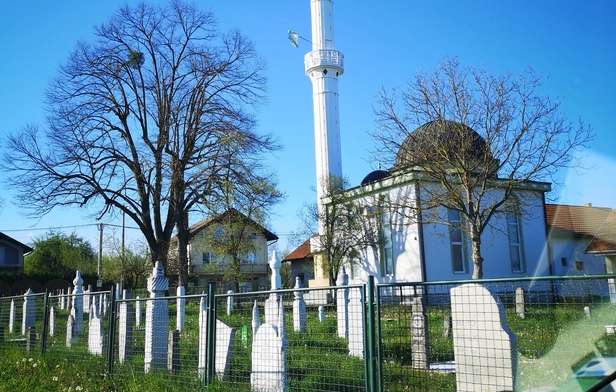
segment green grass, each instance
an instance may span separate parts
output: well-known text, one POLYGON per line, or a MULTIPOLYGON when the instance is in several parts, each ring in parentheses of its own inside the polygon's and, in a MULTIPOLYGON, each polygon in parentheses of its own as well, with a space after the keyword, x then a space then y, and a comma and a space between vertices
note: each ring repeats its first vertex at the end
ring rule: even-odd
MULTIPOLYGON (((65 328, 68 311, 59 311, 56 307, 56 337, 49 337, 47 355, 27 353, 23 347, 0 347, 0 391, 46 391, 50 390, 129 391, 157 390, 174 391, 198 391, 205 390, 196 368, 198 361, 198 326, 199 300, 192 299, 186 301, 186 319, 180 342, 181 350, 181 372, 176 376, 165 370, 144 374, 143 326, 133 332, 135 354, 124 364, 115 363, 113 377, 107 376, 107 366, 103 358, 90 355, 86 350, 88 313, 84 314, 84 333, 72 349, 65 348, 65 328)), ((293 332, 292 311, 285 309, 286 334, 288 342, 287 359, 287 371, 290 391, 365 391, 365 364, 363 359, 349 357, 348 352, 348 341, 337 337, 336 307, 326 307, 326 321, 319 322, 316 307, 307 307, 307 333, 293 332)), ((383 388, 388 391, 455 391, 455 375, 413 368, 411 349, 411 308, 405 305, 382 305, 380 314, 382 361, 381 365, 383 388)), ((559 336, 573 324, 586 323, 580 304, 551 304, 547 305, 526 305, 526 318, 519 318, 515 313, 515 306, 505 305, 510 330, 516 335, 520 357, 525 361, 541 361, 553 350, 559 336)), ((223 301, 218 304, 218 318, 236 330, 230 372, 224 379, 209 386, 209 391, 250 391, 252 332, 252 301, 236 301, 236 310, 227 317, 223 301), (245 345, 241 333, 242 326, 247 326, 248 332, 245 345)), ((450 316, 449 307, 432 305, 427 307, 429 362, 453 361, 454 357, 452 336, 443 334, 443 319, 450 316)), ((594 344, 601 355, 616 356, 616 336, 604 335, 594 344)), ((169 329, 175 329, 175 301, 170 301, 169 329)), ((12 335, 5 330, 5 339, 20 337, 20 325, 15 324, 16 330, 12 335)), ((581 366, 587 358, 582 353, 578 365, 569 362, 567 366, 581 366)), ((259 301, 262 322, 264 322, 263 299, 259 301)), ((521 371, 529 365, 520 364, 521 371)))

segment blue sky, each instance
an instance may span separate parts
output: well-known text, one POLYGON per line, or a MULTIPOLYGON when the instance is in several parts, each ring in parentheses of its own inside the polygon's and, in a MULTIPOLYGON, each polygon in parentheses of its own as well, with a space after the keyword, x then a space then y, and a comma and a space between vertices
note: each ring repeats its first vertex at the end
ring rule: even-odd
MULTIPOLYGON (((335 46, 345 55, 345 71, 339 81, 343 173, 356 185, 378 164, 367 161, 373 141, 365 132, 374 128, 372 108, 378 89, 403 86, 418 70, 430 70, 446 56, 457 56, 462 66, 484 67, 498 72, 509 71, 517 74, 529 65, 550 76, 543 92, 562 101, 562 107, 574 120, 579 117, 593 125, 596 138, 586 152, 586 164, 595 168, 582 174, 572 171, 560 173, 566 187, 552 196, 566 204, 592 203, 597 206, 616 207, 616 133, 613 126, 616 101, 616 3, 611 1, 440 1, 399 1, 339 0, 334 2, 335 46)), ((311 48, 305 41, 300 41, 300 48, 294 48, 287 42, 286 29, 297 31, 301 36, 310 37, 310 0, 267 0, 263 1, 230 0, 222 2, 199 1, 200 7, 215 11, 221 29, 238 28, 255 42, 258 50, 268 64, 268 103, 259 108, 258 119, 262 130, 277 135, 285 148, 268 159, 277 172, 280 187, 287 195, 286 201, 276 209, 270 227, 282 237, 280 249, 284 249, 285 235, 297 227, 296 210, 317 197, 311 189, 315 183, 314 146, 311 82, 304 74, 303 57, 311 48)), ((42 101, 47 83, 56 73, 57 66, 66 59, 78 40, 91 40, 94 26, 104 22, 119 6, 137 1, 33 0, 5 4, 0 15, 0 43, 3 53, 0 59, 0 101, 1 137, 31 123, 42 123, 44 119, 42 101)), ((0 196, 5 200, 0 214, 0 230, 26 244, 50 227, 61 227, 68 233, 75 231, 98 247, 98 234, 91 212, 78 209, 61 209, 39 219, 26 219, 5 183, 0 182, 0 196)), ((138 240, 138 230, 128 230, 129 240, 138 240)), ((4 181, 5 173, 0 173, 0 181, 4 181)), ((192 216, 193 222, 203 217, 192 216)))

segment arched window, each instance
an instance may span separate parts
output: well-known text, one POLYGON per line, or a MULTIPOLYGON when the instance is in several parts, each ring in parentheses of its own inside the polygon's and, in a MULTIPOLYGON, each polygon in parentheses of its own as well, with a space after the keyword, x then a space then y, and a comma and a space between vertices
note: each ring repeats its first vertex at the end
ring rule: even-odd
POLYGON ((468 273, 468 260, 462 227, 463 222, 462 221, 460 211, 451 209, 448 210, 449 232, 451 253, 452 267, 453 273, 468 273))
POLYGON ((506 215, 507 229, 510 259, 511 271, 515 273, 521 273, 525 272, 525 261, 521 228, 521 220, 518 206, 517 208, 517 201, 506 215))
POLYGON ((379 206, 379 246, 380 260, 382 276, 390 276, 394 275, 394 262, 392 238, 391 220, 391 216, 388 209, 384 207, 382 201, 379 206))

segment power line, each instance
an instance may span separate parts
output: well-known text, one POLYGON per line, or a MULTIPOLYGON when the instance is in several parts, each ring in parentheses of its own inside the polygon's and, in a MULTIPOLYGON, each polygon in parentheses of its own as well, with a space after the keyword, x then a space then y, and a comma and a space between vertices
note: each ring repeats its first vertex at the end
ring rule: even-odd
MULTIPOLYGON (((52 230, 59 230, 80 228, 92 226, 97 226, 101 223, 90 223, 89 224, 62 226, 37 227, 21 229, 0 229, 1 232, 14 232, 35 231, 39 231, 43 230, 47 231, 52 230)), ((119 228, 123 226, 122 225, 107 223, 102 223, 104 226, 115 227, 119 228)), ((125 229, 139 229, 138 227, 134 227, 126 226, 125 229)))

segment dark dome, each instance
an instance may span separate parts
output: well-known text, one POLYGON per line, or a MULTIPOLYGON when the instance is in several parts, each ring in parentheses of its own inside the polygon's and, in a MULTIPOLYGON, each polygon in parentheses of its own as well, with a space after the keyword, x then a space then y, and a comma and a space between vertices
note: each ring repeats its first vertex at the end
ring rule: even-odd
POLYGON ((486 153, 490 155, 484 138, 471 128, 463 124, 457 122, 446 120, 439 120, 427 123, 419 127, 409 134, 402 144, 396 156, 395 163, 395 167, 403 167, 412 165, 430 159, 440 159, 449 160, 457 155, 468 159, 479 160, 485 158, 486 153))
POLYGON ((371 172, 367 175, 364 178, 361 182, 361 186, 371 183, 379 181, 387 177, 391 174, 387 171, 381 170, 376 170, 371 172))

